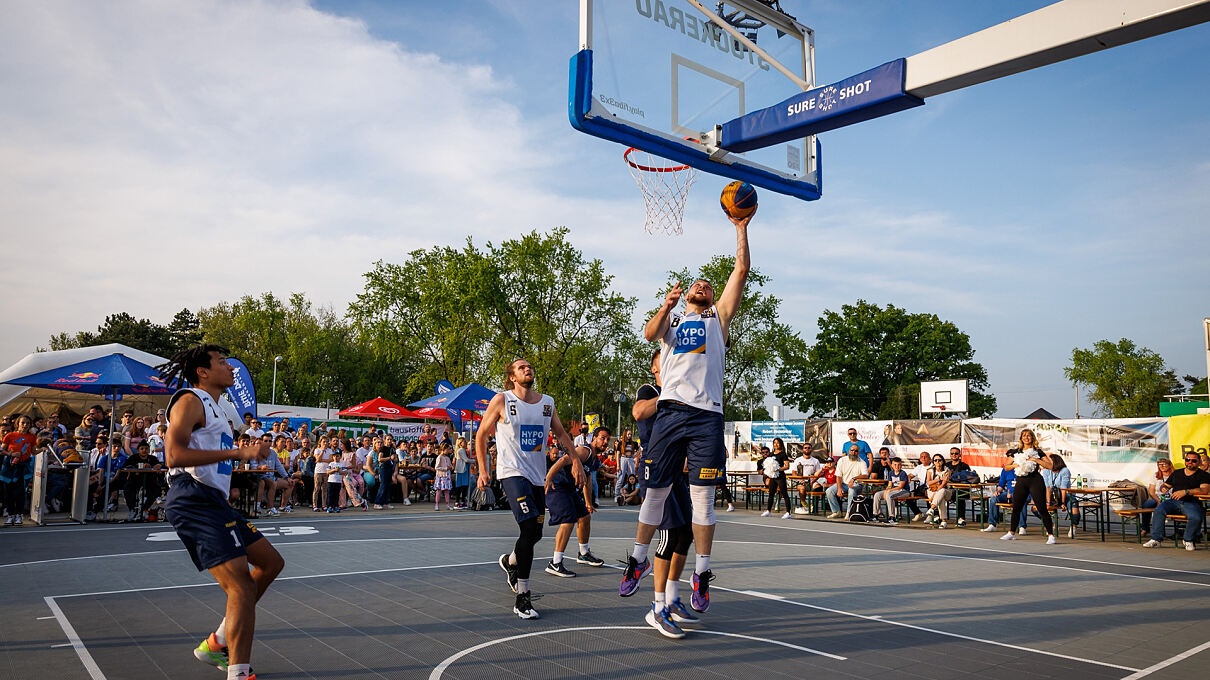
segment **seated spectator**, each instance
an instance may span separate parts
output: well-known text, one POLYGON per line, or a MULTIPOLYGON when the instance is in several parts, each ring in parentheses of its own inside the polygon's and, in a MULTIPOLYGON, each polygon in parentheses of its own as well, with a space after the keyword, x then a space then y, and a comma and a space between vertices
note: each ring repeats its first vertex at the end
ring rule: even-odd
POLYGON ((952 490, 947 486, 951 472, 946 466, 946 459, 940 455, 935 455, 932 460, 933 465, 929 468, 926 481, 929 497, 929 509, 926 515, 926 521, 935 524, 939 524, 942 529, 947 528, 946 511, 943 507, 952 496, 952 490))
POLYGON ((289 461, 289 453, 286 449, 286 437, 278 437, 278 448, 266 460, 268 467, 265 475, 260 479, 257 498, 262 499, 261 508, 267 511, 269 515, 276 515, 280 512, 294 512, 288 503, 292 496, 296 482, 283 463, 283 452, 286 461, 289 461), (278 491, 282 493, 279 507, 275 502, 278 491))
POLYGON ((870 466, 869 472, 867 476, 871 479, 875 479, 879 480, 884 479, 884 475, 889 471, 891 457, 889 448, 884 446, 879 449, 878 455, 870 466))
MULTIPOLYGON (((1046 494, 1050 504, 1064 507, 1067 511, 1069 519, 1074 527, 1076 522, 1072 516, 1072 504, 1076 501, 1075 496, 1069 496, 1063 489, 1071 488, 1071 471, 1060 454, 1049 454, 1054 468, 1048 470, 1044 468, 1041 472, 1046 490, 1046 494)), ((1035 506, 1033 512, 1037 517, 1040 510, 1035 506)), ((1048 511, 1042 508, 1043 512, 1048 511)))
POLYGON ((924 517, 919 507, 918 502, 914 497, 919 496, 927 498, 928 494, 926 479, 928 471, 931 467, 931 455, 927 452, 921 452, 917 464, 910 471, 911 478, 910 483, 911 499, 905 502, 912 517, 912 521, 921 521, 924 517))
POLYGON ((885 504, 887 510, 885 523, 893 526, 897 524, 896 517, 895 503, 896 499, 909 495, 910 492, 908 488, 910 476, 902 468, 903 462, 901 458, 895 457, 890 460, 890 467, 885 474, 888 483, 885 488, 875 493, 873 504, 875 514, 877 514, 880 504, 885 504))
POLYGON ((129 511, 127 521, 139 520, 160 495, 162 464, 150 454, 150 447, 146 441, 140 441, 136 446, 136 454, 127 458, 122 466, 122 485, 127 506, 129 511), (138 502, 139 491, 143 491, 143 501, 138 502))
POLYGON ((618 487, 618 495, 616 499, 618 505, 638 505, 642 502, 640 491, 636 474, 632 474, 627 476, 623 484, 618 487))
POLYGON ((98 433, 102 432, 102 428, 96 424, 91 412, 84 416, 79 426, 74 429, 74 436, 77 443, 78 450, 83 451, 90 451, 95 445, 95 440, 98 433))
POLYGON ((252 439, 262 438, 265 433, 262 428, 261 421, 253 418, 250 422, 250 426, 244 433, 252 439))
POLYGON ((853 500, 858 492, 858 483, 853 481, 868 474, 868 466, 859 458, 860 448, 854 444, 849 447, 847 457, 840 460, 836 466, 836 473, 837 483, 827 488, 825 494, 832 513, 828 515, 828 519, 836 519, 844 516, 840 506, 839 494, 843 493, 847 494, 847 507, 851 508, 853 500))
POLYGON ((800 507, 796 511, 806 512, 807 502, 807 493, 817 486, 823 467, 821 461, 809 454, 808 450, 804 448, 800 454, 792 461, 788 470, 788 474, 804 478, 797 482, 796 488, 800 507))
MULTIPOLYGON (((971 471, 970 466, 962 460, 962 455, 960 447, 951 447, 949 451, 950 459, 946 464, 946 468, 951 474, 961 471, 971 471)), ((956 497, 956 506, 957 526, 962 527, 966 525, 966 495, 956 497)), ((954 491, 950 488, 950 496, 955 497, 954 491)))
POLYGON ((1200 456, 1195 453, 1185 453, 1184 458, 1185 467, 1172 473, 1161 487, 1161 501, 1156 507, 1151 528, 1151 540, 1144 543, 1144 547, 1151 548, 1158 547, 1163 538, 1165 520, 1168 515, 1183 515, 1187 518, 1184 534, 1184 546, 1187 551, 1195 551, 1195 539, 1201 530, 1206 510, 1201 500, 1194 498, 1194 494, 1210 494, 1210 473, 1200 469, 1200 456))
POLYGON ((157 459, 162 465, 165 461, 165 438, 167 430, 166 426, 162 424, 157 424, 152 426, 147 437, 147 443, 149 444, 151 455, 157 459))
POLYGON ((63 425, 60 422, 58 413, 52 413, 46 417, 44 428, 38 434, 40 437, 45 436, 49 438, 52 444, 58 441, 67 435, 67 428, 63 425))
MULTIPOLYGON (((981 532, 988 533, 995 532, 1003 514, 997 503, 1010 503, 1012 488, 1015 482, 1016 476, 1015 471, 1006 467, 1001 470, 993 497, 989 499, 988 519, 989 523, 987 527, 983 528, 981 532)), ((1012 461, 1012 455, 1006 455, 1005 463, 1012 461)), ((1024 525, 1026 515, 1022 514, 1020 522, 1024 525)), ((1010 527, 1008 531, 1016 531, 1017 527, 1010 527)))
POLYGON ((349 448, 342 456, 342 463, 345 471, 343 488, 341 494, 341 501, 342 505, 346 502, 353 507, 360 507, 364 511, 368 511, 368 504, 364 498, 366 488, 365 481, 361 474, 365 465, 365 457, 358 454, 358 450, 349 448))
MULTIPOLYGON (((1157 469, 1151 482, 1148 486, 1149 497, 1143 504, 1142 509, 1151 509, 1157 507, 1164 498, 1163 486, 1166 482, 1167 478, 1173 474, 1174 467, 1169 459, 1161 459, 1156 461, 1157 469)), ((1151 528, 1152 512, 1139 514, 1144 533, 1150 534, 1151 528)))

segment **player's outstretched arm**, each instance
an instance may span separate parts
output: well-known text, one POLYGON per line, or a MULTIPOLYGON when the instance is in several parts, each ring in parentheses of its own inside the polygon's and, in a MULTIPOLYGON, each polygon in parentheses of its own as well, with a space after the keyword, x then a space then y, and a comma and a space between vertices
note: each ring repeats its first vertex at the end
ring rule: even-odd
POLYGON ((492 398, 485 413, 475 437, 475 453, 479 471, 479 476, 477 484, 479 488, 489 488, 492 478, 492 473, 489 466, 487 444, 487 439, 495 433, 496 425, 502 412, 504 400, 504 395, 501 393, 492 398))
POLYGON ((268 444, 259 440, 252 444, 235 449, 219 450, 202 450, 189 448, 189 442, 194 428, 205 425, 205 410, 200 399, 195 395, 191 393, 180 396, 173 405, 169 414, 169 425, 165 441, 165 459, 168 467, 187 467, 207 465, 227 460, 263 460, 269 455, 270 449, 268 444))
POLYGON ((756 211, 742 219, 729 218, 736 228, 737 238, 737 247, 735 265, 723 291, 716 304, 721 322, 725 328, 734 316, 739 307, 751 265, 747 229, 749 224, 756 211))
POLYGON ((666 295, 664 302, 657 312, 647 323, 644 328, 644 338, 650 342, 662 338, 669 328, 669 315, 678 303, 683 292, 679 279, 674 284, 672 288, 666 295))

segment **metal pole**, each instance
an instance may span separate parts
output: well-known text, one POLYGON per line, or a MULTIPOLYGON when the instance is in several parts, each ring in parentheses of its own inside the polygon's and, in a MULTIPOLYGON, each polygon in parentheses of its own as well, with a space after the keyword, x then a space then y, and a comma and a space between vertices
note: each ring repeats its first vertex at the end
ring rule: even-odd
POLYGON ((1078 419, 1080 418, 1079 407, 1079 392, 1078 383, 1075 386, 1075 418, 1078 419))
POLYGON ((107 443, 109 450, 105 452, 106 458, 106 469, 105 490, 103 498, 103 508, 102 521, 108 521, 108 513, 110 482, 112 467, 112 456, 109 452, 112 450, 114 426, 114 422, 116 415, 117 389, 118 388, 114 387, 113 398, 114 407, 110 416, 109 431, 109 439, 107 443))
POLYGON ((272 385, 272 395, 271 400, 274 405, 276 404, 276 391, 277 369, 278 362, 281 358, 281 356, 276 356, 274 359, 274 367, 272 385))
POLYGON ((1207 386, 1208 400, 1210 400, 1210 318, 1203 318, 1206 354, 1207 378, 1207 386))
POLYGON ((835 394, 835 401, 834 418, 839 418, 839 405, 838 394, 835 394))
POLYGON ((580 422, 582 427, 584 421, 585 399, 585 394, 582 390, 581 408, 580 415, 580 422))

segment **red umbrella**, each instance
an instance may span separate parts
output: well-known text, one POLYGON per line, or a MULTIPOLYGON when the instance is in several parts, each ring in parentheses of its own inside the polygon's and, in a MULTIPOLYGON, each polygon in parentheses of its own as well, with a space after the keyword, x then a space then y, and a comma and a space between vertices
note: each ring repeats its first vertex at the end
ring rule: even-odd
POLYGON ((376 398, 371 400, 341 411, 336 415, 344 417, 379 418, 391 420, 422 419, 433 416, 423 415, 406 409, 382 398, 376 398))

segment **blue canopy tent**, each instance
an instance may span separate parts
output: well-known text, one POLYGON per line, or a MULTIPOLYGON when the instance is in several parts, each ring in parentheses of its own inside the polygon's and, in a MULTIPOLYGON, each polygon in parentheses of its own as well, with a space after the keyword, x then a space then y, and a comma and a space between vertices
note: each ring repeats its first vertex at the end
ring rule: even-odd
MULTIPOLYGON (((159 376, 156 368, 120 353, 113 353, 6 380, 4 384, 98 395, 116 402, 124 394, 157 395, 172 395, 176 389, 166 384, 159 376)), ((108 503, 112 456, 106 455, 106 473, 104 519, 108 518, 108 503)), ((113 435, 114 418, 110 418, 110 441, 113 435)))
POLYGON ((416 402, 408 404, 408 408, 439 408, 445 410, 456 431, 462 431, 462 410, 474 410, 481 411, 486 410, 489 402, 498 393, 477 383, 473 382, 444 393, 416 402))

